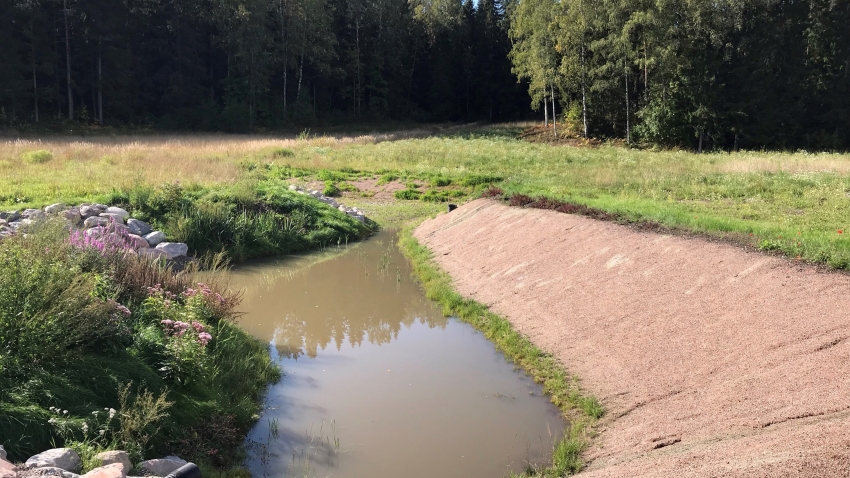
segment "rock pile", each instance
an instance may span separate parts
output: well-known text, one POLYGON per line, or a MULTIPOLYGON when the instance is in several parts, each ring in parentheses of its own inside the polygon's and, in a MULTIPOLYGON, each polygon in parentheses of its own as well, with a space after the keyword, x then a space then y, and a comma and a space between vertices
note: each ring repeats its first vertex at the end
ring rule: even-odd
POLYGON ((0 445, 0 478, 24 478, 50 476, 65 478, 128 478, 128 474, 133 471, 142 476, 151 477, 162 477, 168 475, 188 463, 176 456, 168 456, 164 458, 142 461, 133 468, 129 455, 124 451, 107 451, 96 455, 95 459, 100 461, 101 465, 80 476, 84 464, 77 452, 70 448, 57 448, 48 450, 30 457, 24 463, 17 466, 7 460, 5 450, 0 445))
POLYGON ((141 254, 155 258, 173 259, 187 255, 188 248, 187 244, 167 242, 165 233, 158 231, 154 231, 150 225, 140 220, 129 217, 129 213, 122 208, 100 204, 83 203, 79 206, 69 207, 63 204, 52 204, 42 209, 27 209, 22 212, 14 211, 0 212, 0 239, 23 231, 28 227, 50 217, 60 217, 65 219, 73 235, 74 230, 82 231, 83 237, 118 241, 141 254))
POLYGON ((334 198, 323 195, 320 191, 314 190, 308 191, 296 185, 293 184, 289 186, 290 190, 298 193, 312 196, 318 200, 335 208, 355 219, 362 223, 365 223, 367 219, 363 212, 356 207, 348 207, 337 202, 334 198))

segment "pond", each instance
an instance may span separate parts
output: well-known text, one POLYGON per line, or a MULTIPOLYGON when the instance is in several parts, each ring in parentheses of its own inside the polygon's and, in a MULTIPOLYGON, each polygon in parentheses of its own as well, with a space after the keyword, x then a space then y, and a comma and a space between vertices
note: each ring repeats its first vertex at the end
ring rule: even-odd
POLYGON ((427 477, 497 477, 524 470, 528 463, 539 464, 549 461, 554 440, 562 435, 565 424, 556 408, 541 393, 541 387, 505 359, 488 340, 468 324, 443 316, 437 306, 426 298, 397 246, 394 231, 382 231, 365 242, 337 247, 309 255, 252 263, 232 270, 231 286, 244 290, 240 325, 248 332, 270 344, 273 358, 281 365, 285 376, 268 390, 264 411, 248 438, 250 456, 247 464, 254 476, 370 478, 427 477))

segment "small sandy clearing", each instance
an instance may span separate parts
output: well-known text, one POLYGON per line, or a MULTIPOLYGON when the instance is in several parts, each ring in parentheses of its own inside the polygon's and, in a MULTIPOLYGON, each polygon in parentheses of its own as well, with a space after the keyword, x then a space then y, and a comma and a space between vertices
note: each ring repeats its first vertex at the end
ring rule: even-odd
POLYGON ((436 262, 453 276, 459 293, 489 305, 544 350, 556 355, 569 371, 580 378, 584 388, 602 400, 608 413, 599 426, 601 434, 587 453, 585 476, 648 477, 792 476, 817 477, 850 476, 850 277, 700 239, 639 232, 616 224, 544 210, 512 208, 490 200, 477 200, 422 224, 414 235, 433 251, 436 262))

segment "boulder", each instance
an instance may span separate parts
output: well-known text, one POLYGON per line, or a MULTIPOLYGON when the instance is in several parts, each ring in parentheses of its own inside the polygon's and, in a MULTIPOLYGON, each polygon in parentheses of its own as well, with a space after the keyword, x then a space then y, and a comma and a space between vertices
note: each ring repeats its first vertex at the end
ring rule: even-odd
POLYGON ((0 478, 14 478, 18 476, 17 469, 14 464, 11 463, 3 458, 0 461, 0 478))
POLYGON ((160 231, 154 231, 150 233, 143 236, 152 248, 157 245, 166 240, 166 237, 164 233, 160 231))
POLYGON ((35 455, 29 458, 25 463, 26 468, 53 467, 60 468, 66 471, 77 473, 82 470, 82 462, 78 454, 72 448, 54 448, 35 455))
POLYGON ((17 211, 8 211, 4 212, 0 212, 0 219, 3 219, 9 222, 14 222, 20 219, 21 217, 19 212, 17 211))
POLYGON ((99 210, 100 208, 100 212, 105 212, 109 207, 108 205, 102 204, 95 204, 95 205, 99 210))
POLYGON ((6 460, 7 458, 7 453, 5 450, 3 445, 0 445, 0 460, 6 460))
POLYGON ((84 222, 83 221, 84 228, 88 229, 96 227, 103 227, 109 225, 109 219, 97 216, 93 216, 86 218, 84 222))
POLYGON ((145 222, 137 219, 128 219, 126 222, 130 233, 140 236, 144 236, 152 231, 151 226, 145 222))
POLYGON ((72 207, 62 212, 63 217, 70 222, 75 225, 79 224, 82 219, 81 212, 80 214, 80 209, 76 207, 72 207))
POLYGON ((144 461, 137 465, 137 469, 146 475, 165 476, 171 473, 187 463, 186 461, 181 459, 168 458, 166 459, 156 459, 144 461))
POLYGON ((142 237, 136 234, 130 233, 127 238, 133 249, 137 250, 142 249, 147 249, 149 246, 148 242, 142 237))
POLYGON ((182 243, 160 242, 156 247, 156 249, 165 252, 167 256, 167 259, 173 259, 173 258, 186 256, 188 252, 188 247, 186 244, 182 243))
POLYGON ((107 207, 105 211, 107 213, 112 214, 116 214, 122 217, 123 220, 127 220, 129 218, 129 214, 125 209, 112 206, 114 207, 107 207))
POLYGON ((115 223, 118 224, 124 224, 124 218, 121 214, 113 213, 109 212, 99 213, 99 217, 106 218, 110 221, 115 223))
POLYGON ((85 219, 91 217, 97 216, 103 211, 96 206, 88 205, 84 205, 80 207, 80 212, 81 216, 85 219))
POLYGON ((127 472, 132 468, 132 464, 128 454, 126 451, 115 450, 113 451, 108 451, 97 454, 94 458, 102 463, 102 465, 121 464, 124 466, 124 471, 127 472))
POLYGON ((93 469, 80 478, 125 478, 129 468, 122 463, 112 463, 93 469))
POLYGON ((159 258, 167 259, 167 252, 163 251, 153 248, 144 248, 138 250, 138 254, 142 256, 147 257, 154 259, 161 259, 159 258))
POLYGON ((55 467, 40 467, 29 470, 22 474, 22 476, 27 478, 32 477, 53 476, 64 478, 79 478, 80 475, 55 467))
POLYGON ((51 215, 59 213, 69 208, 64 204, 60 203, 56 203, 45 207, 44 212, 51 215))

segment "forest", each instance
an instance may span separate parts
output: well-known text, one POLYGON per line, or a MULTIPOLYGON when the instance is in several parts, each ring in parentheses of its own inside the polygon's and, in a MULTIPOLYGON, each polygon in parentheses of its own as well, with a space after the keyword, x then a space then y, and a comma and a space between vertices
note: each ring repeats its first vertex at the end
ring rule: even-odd
POLYGON ((52 127, 67 131, 81 124, 177 131, 268 132, 348 124, 538 120, 547 125, 556 117, 559 134, 622 140, 626 143, 680 147, 696 150, 778 149, 846 150, 850 145, 850 0, 120 0, 0 0, 0 127, 17 130, 52 127))

